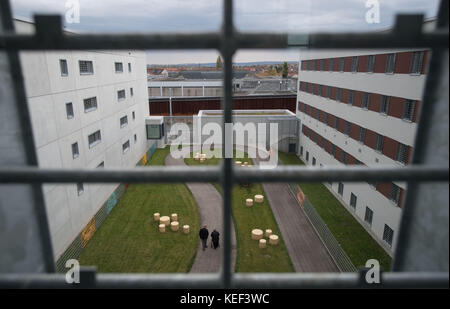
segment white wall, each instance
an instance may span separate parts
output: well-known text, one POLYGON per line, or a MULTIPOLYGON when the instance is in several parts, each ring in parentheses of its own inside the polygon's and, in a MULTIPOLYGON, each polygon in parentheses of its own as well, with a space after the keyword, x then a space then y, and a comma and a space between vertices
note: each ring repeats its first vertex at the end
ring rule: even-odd
MULTIPOLYGON (((133 167, 148 149, 150 145, 146 138, 144 117, 149 116, 147 86, 146 59, 145 52, 137 51, 104 51, 100 52, 82 51, 53 51, 49 52, 24 52, 20 55, 33 128, 38 159, 40 167, 95 168, 103 161, 106 167, 133 167), (79 75, 78 60, 92 60, 94 65, 94 75, 79 75), (98 109, 85 114, 83 99, 93 96, 97 97, 98 109), (101 131, 101 142, 90 149, 87 136, 97 130, 101 131), (68 76, 61 76, 59 59, 66 59, 68 66, 68 76), (73 103, 74 118, 67 119, 65 105, 68 101, 73 103), (71 145, 78 141, 79 156, 73 160, 71 145), (126 100, 117 101, 117 91, 125 88, 126 100), (115 73, 114 62, 123 62, 123 73, 115 73), (120 129, 120 118, 128 115, 128 125, 120 129), (122 153, 122 146, 129 139, 131 148, 126 153, 122 153), (128 63, 131 63, 132 71, 128 73, 128 63), (132 86, 134 95, 129 95, 132 86), (136 119, 131 118, 134 110, 136 119), (134 143, 134 134, 138 136, 134 143)), ((55 258, 59 257, 94 215, 118 185, 84 184, 84 193, 78 197, 76 184, 63 185, 57 184, 44 185, 44 192, 55 258)))

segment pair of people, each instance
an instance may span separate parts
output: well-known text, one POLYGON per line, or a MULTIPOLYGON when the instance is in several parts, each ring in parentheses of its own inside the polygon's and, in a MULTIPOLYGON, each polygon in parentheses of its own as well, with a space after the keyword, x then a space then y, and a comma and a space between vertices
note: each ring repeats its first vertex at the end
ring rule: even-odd
MULTIPOLYGON (((201 230, 200 228, 199 235, 199 236, 202 242, 203 252, 207 247, 207 241, 209 234, 209 232, 206 225, 205 224, 201 230)), ((211 247, 213 247, 215 250, 218 246, 219 248, 219 239, 220 233, 214 229, 212 233, 211 234, 211 240, 212 238, 211 247)))

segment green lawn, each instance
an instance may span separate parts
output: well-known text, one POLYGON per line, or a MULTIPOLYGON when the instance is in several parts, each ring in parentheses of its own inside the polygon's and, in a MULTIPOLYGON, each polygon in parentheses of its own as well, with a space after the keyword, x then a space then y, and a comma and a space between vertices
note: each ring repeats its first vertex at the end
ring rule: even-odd
MULTIPOLYGON (((82 252, 79 259, 81 265, 96 265, 99 272, 150 272, 154 273, 171 272, 188 272, 193 264, 198 244, 198 235, 194 232, 200 224, 200 217, 196 203, 189 189, 183 184, 131 184, 100 228, 94 235, 82 252), (191 233, 187 235, 183 234, 181 230, 175 233, 169 230, 162 234, 158 231, 158 224, 153 221, 153 215, 156 211, 163 215, 178 214, 180 225, 187 224, 191 226, 191 233)), ((164 165, 164 159, 169 152, 169 148, 157 149, 146 165, 164 165)))
MULTIPOLYGON (((340 202, 329 191, 322 183, 300 183, 300 187, 335 237, 356 267, 364 266, 366 261, 373 258, 377 259, 384 270, 389 270, 391 265, 392 259, 384 250, 367 232, 340 202)), ((279 158, 285 165, 292 165, 296 164, 303 165, 303 162, 294 154, 278 152, 279 158)))
MULTIPOLYGON (((261 184, 252 184, 247 187, 239 185, 235 185, 233 189, 232 196, 233 201, 232 206, 232 214, 236 232, 237 242, 236 272, 293 272, 294 269, 282 237, 266 197, 263 204, 256 204, 252 207, 245 206, 245 199, 250 198, 254 198, 254 194, 265 194, 261 184), (270 229, 281 238, 278 246, 272 246, 268 245, 266 249, 259 249, 259 242, 251 239, 251 230, 257 228, 264 230, 270 229)), ((185 161, 187 165, 214 165, 219 164, 221 159, 211 158, 202 163, 191 158, 187 158, 185 161)), ((234 160, 253 164, 252 159, 245 153, 245 158, 240 158, 234 160)), ((221 188, 218 184, 214 184, 220 193, 222 192, 221 188)), ((248 167, 240 167, 236 166, 236 168, 250 168, 248 167)), ((234 154, 236 158, 236 150, 234 154)))

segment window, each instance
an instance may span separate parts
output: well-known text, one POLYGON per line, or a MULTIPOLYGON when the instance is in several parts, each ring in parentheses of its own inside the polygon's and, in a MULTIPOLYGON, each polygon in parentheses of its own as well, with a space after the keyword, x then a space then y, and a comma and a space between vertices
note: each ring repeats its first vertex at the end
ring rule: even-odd
POLYGON ((390 196, 390 200, 394 202, 394 203, 398 205, 400 198, 400 194, 401 190, 400 187, 393 183, 391 185, 390 196))
POLYGON ((75 117, 74 116, 73 106, 72 102, 68 102, 70 103, 66 103, 66 109, 67 119, 71 119, 75 117))
POLYGON ((365 109, 369 109, 370 101, 370 97, 369 93, 366 93, 366 91, 363 95, 362 104, 362 108, 365 109))
POLYGON ((137 136, 138 135, 134 134, 134 143, 138 142, 137 141, 137 136))
POLYGON ((68 76, 68 71, 67 60, 63 59, 60 59, 59 62, 60 62, 60 66, 61 76, 68 76))
POLYGON ((335 116, 334 117, 334 129, 338 130, 339 122, 339 118, 335 116))
POLYGON ((77 183, 77 192, 78 196, 82 195, 84 191, 84 187, 82 183, 77 183))
POLYGON ((318 121, 320 117, 320 110, 316 109, 316 111, 315 109, 316 113, 315 117, 318 121))
POLYGON ((340 72, 344 72, 345 60, 345 58, 340 58, 339 68, 340 72))
POLYGON ((324 71, 324 59, 321 59, 320 62, 320 71, 324 71))
POLYGON ((341 88, 337 88, 336 101, 339 102, 341 101, 341 93, 342 89, 341 88))
POLYGON ((393 236, 394 232, 386 223, 384 227, 383 240, 390 246, 392 246, 393 236))
POLYGON ((147 139, 159 139, 164 136, 164 124, 156 125, 158 124, 148 124, 150 125, 146 125, 147 135, 147 139))
POLYGON ((120 128, 121 128, 125 127, 128 123, 128 119, 127 116, 124 116, 120 118, 120 128))
POLYGON ((357 201, 357 196, 353 193, 351 193, 350 202, 350 206, 354 209, 356 209, 357 201))
POLYGON ((300 149, 300 156, 303 156, 303 146, 301 146, 300 149))
POLYGON ((125 90, 120 90, 118 91, 117 92, 117 97, 119 101, 124 100, 126 97, 125 90))
POLYGON ((316 164, 316 160, 314 156, 312 160, 312 165, 315 166, 316 164))
POLYGON ((393 54, 388 54, 387 57, 386 64, 385 73, 394 73, 395 63, 395 54, 391 53, 393 54))
POLYGON ((353 90, 349 90, 348 103, 349 105, 353 105, 354 96, 354 92, 353 90))
POLYGON ((377 134, 376 133, 376 137, 375 150, 381 152, 383 151, 384 137, 384 136, 377 134))
POLYGON ((101 142, 101 134, 100 130, 97 131, 89 135, 88 138, 89 148, 91 148, 95 146, 96 145, 101 142))
POLYGON ((72 144, 71 147, 72 151, 72 155, 73 159, 75 159, 79 156, 79 152, 78 143, 76 142, 72 144))
POLYGON ((329 99, 331 98, 331 86, 328 86, 327 89, 326 97, 329 99))
POLYGON ((123 153, 126 153, 130 148, 130 142, 128 139, 122 146, 123 153))
POLYGON ((342 151, 341 154, 341 159, 342 163, 347 164, 347 156, 345 151, 342 151))
POLYGON ((364 221, 370 225, 371 226, 372 226, 373 216, 373 212, 370 208, 366 206, 365 217, 364 216, 364 221))
POLYGON ((132 119, 135 120, 135 111, 132 111, 132 119))
POLYGON ((367 71, 368 72, 372 73, 374 71, 374 67, 375 57, 374 55, 370 55, 369 57, 368 55, 367 71))
POLYGON ((308 163, 309 159, 309 153, 307 150, 306 155, 306 160, 308 163))
POLYGON ((115 72, 118 73, 122 73, 123 71, 123 63, 121 62, 115 62, 115 72))
POLYGON ((414 52, 411 59, 410 68, 410 73, 413 74, 419 74, 421 73, 423 58, 424 52, 420 51, 422 52, 414 52))
POLYGON ((365 141, 366 129, 362 127, 359 128, 358 140, 359 142, 364 143, 365 141))
POLYGON ((408 149, 409 147, 401 143, 398 143, 397 151, 396 156, 396 160, 404 164, 406 164, 408 156, 408 149))
POLYGON ((131 72, 132 70, 131 63, 128 63, 128 72, 131 72))
POLYGON ((130 91, 130 96, 132 97, 134 94, 133 88, 131 86, 130 91))
POLYGON ((83 75, 89 75, 94 73, 93 70, 93 63, 92 61, 80 60, 79 62, 79 66, 80 74, 83 75))
POLYGON ((104 168, 105 164, 104 165, 104 161, 103 161, 97 165, 97 168, 104 168))
POLYGON ((318 96, 322 96, 322 85, 318 85, 318 96))
POLYGON ((343 196, 344 186, 344 184, 340 182, 339 181, 338 188, 338 194, 342 196, 343 196))
POLYGON ((351 123, 347 121, 345 121, 345 125, 344 132, 345 135, 349 136, 350 134, 351 123))
POLYGON ((84 108, 85 112, 89 112, 97 109, 97 99, 96 97, 93 97, 82 100, 84 101, 84 108))
POLYGON ((328 124, 329 116, 330 115, 326 112, 325 111, 324 119, 324 123, 328 124))
POLYGON ((326 145, 326 140, 323 138, 322 137, 321 144, 321 148, 325 149, 326 145))
POLYGON ((329 71, 332 72, 333 70, 334 63, 334 59, 330 59, 329 62, 329 71))
POLYGON ((333 144, 331 144, 331 155, 334 156, 335 154, 335 145, 333 144))
POLYGON ((412 121, 414 116, 415 105, 415 101, 407 99, 406 99, 404 103, 403 110, 402 119, 410 121, 412 121))
POLYGON ((380 112, 381 113, 387 115, 389 110, 389 97, 383 95, 381 99, 380 112))
POLYGON ((357 72, 358 62, 358 56, 354 56, 353 58, 352 56, 352 64, 351 71, 353 72, 357 72))
POLYGON ((309 70, 312 71, 313 69, 313 60, 310 60, 309 63, 309 70))

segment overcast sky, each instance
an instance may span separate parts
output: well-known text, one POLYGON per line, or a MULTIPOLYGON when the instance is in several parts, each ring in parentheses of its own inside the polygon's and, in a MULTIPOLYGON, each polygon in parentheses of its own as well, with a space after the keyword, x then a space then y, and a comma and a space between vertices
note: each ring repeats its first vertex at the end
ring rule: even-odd
MULTIPOLYGON (((380 0, 380 23, 366 23, 366 0, 234 0, 235 26, 240 31, 302 32, 317 31, 368 31, 388 28, 393 24, 395 13, 424 13, 426 18, 436 17, 439 0, 380 0)), ((80 23, 66 24, 67 28, 80 31, 111 32, 189 32, 218 31, 222 20, 222 0, 79 0, 80 14, 80 23)), ((215 62, 218 54, 214 51, 152 51, 147 53, 148 63, 163 64, 215 62)), ((54 13, 65 14, 68 9, 66 5, 77 0, 11 0, 14 16, 32 17, 33 13, 54 13)), ((234 58, 235 62, 298 60, 298 50, 276 51, 251 51, 239 51, 234 58)))

